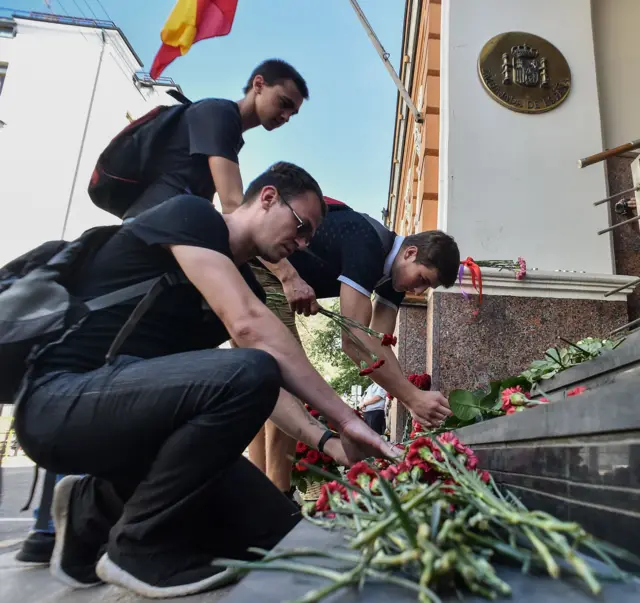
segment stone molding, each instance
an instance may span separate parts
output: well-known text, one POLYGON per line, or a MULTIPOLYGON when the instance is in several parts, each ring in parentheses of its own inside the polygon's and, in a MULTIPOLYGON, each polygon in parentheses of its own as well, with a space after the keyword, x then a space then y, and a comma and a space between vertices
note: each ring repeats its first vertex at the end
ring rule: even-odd
MULTIPOLYGON (((528 270, 525 279, 518 281, 512 271, 493 268, 482 268, 483 295, 490 295, 545 298, 574 299, 585 299, 607 301, 625 301, 633 289, 627 288, 608 297, 604 297, 605 293, 632 281, 637 277, 630 276, 564 271, 528 270)), ((469 273, 466 269, 463 279, 463 288, 469 294, 475 293, 469 273)), ((461 290, 457 281, 450 289, 441 288, 437 289, 437 293, 452 293, 460 295, 461 290)))

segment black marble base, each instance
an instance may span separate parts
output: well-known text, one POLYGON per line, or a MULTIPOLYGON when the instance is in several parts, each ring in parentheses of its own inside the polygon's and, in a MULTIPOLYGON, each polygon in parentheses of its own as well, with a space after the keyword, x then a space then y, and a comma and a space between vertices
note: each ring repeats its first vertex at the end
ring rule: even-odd
MULTIPOLYGON (((591 603, 595 601, 602 603, 637 603, 640 599, 640 582, 628 583, 613 582, 603 584, 603 593, 597 597, 592 596, 582 585, 570 580, 556 580, 546 577, 523 575, 518 569, 503 567, 498 572, 501 578, 509 583, 513 590, 511 601, 519 603, 591 603)), ((279 603, 301 599, 308 592, 327 584, 323 579, 299 574, 261 571, 251 572, 221 603, 279 603)), ((418 599, 415 594, 399 587, 376 583, 367 583, 360 594, 354 589, 344 590, 327 599, 331 603, 355 603, 359 602, 380 603, 386 602, 403 603, 414 602, 418 599)), ((345 541, 340 533, 325 531, 303 520, 283 541, 279 548, 287 549, 309 547, 324 550, 339 550, 345 541)), ((304 561, 322 567, 336 567, 332 561, 308 558, 304 561)), ((470 595, 465 596, 464 601, 471 603, 485 603, 486 599, 470 595)), ((459 600, 454 596, 443 596, 441 601, 449 603, 459 600)))

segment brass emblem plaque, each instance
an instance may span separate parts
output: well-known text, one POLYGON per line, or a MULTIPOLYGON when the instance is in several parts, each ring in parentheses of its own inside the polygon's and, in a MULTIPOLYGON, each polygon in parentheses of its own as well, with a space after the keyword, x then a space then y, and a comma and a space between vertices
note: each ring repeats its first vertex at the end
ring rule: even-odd
POLYGON ((543 113, 558 107, 567 97, 571 88, 571 73, 568 63, 560 51, 552 44, 539 36, 523 32, 508 32, 496 36, 487 42, 481 51, 478 62, 478 72, 484 87, 492 98, 509 109, 523 113, 543 113))

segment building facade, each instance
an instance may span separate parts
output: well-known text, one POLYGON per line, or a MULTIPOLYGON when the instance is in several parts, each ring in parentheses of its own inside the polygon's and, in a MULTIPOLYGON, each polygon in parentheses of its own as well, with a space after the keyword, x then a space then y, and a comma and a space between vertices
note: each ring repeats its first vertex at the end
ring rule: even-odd
POLYGON ((172 80, 151 81, 141 70, 142 63, 121 30, 112 22, 21 11, 2 11, 0 15, 0 265, 47 240, 76 237, 88 227, 117 222, 116 218, 96 208, 86 193, 90 176, 98 156, 114 135, 134 119, 160 104, 177 103, 166 91, 180 89, 172 80))
MULTIPOLYGON (((503 0, 406 0, 401 78, 420 114, 418 120, 398 95, 386 224, 402 235, 438 228, 456 237, 463 256, 478 260, 527 259, 529 274, 522 282, 494 269, 483 269, 484 295, 477 317, 473 313, 479 297, 463 298, 460 286, 433 292, 428 299, 409 299, 401 311, 399 356, 407 372, 431 372, 435 386, 443 391, 485 385, 491 379, 518 373, 562 337, 574 341, 588 335, 603 336, 640 315, 640 288, 604 295, 640 275, 640 235, 637 221, 608 232, 600 231, 637 215, 632 201, 625 214, 615 212, 615 202, 594 206, 594 202, 633 186, 630 164, 637 156, 634 152, 578 170, 577 159, 640 138, 639 83, 631 74, 640 62, 640 50, 633 43, 633 25, 640 17, 640 4, 631 0, 611 2, 581 0, 522 2, 503 0), (502 55, 502 73, 490 77, 482 64, 493 47, 488 42, 508 31, 518 41, 502 55), (501 86, 511 77, 523 77, 522 65, 535 67, 531 81, 520 81, 521 88, 540 88, 540 104, 518 106, 518 88, 501 86), (565 60, 571 73, 560 81, 560 66, 565 60), (534 49, 539 37, 553 45, 534 49)), ((473 291, 468 275, 462 283, 467 294, 473 291)))

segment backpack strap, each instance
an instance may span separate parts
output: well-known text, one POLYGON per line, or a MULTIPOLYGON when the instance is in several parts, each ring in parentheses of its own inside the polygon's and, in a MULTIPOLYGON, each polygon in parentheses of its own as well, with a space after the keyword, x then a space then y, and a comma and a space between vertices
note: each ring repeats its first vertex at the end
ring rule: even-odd
POLYGON ((106 308, 147 294, 158 281, 163 279, 165 275, 143 281, 98 297, 85 302, 90 312, 101 310, 106 308))
POLYGON ((159 277, 119 290, 91 301, 102 303, 104 299, 112 295, 111 299, 107 299, 108 304, 101 307, 106 307, 139 296, 142 292, 144 295, 116 336, 107 353, 106 358, 107 365, 111 363, 122 345, 131 333, 139 321, 152 305, 160 293, 172 286, 189 282, 182 273, 167 273, 159 277))

